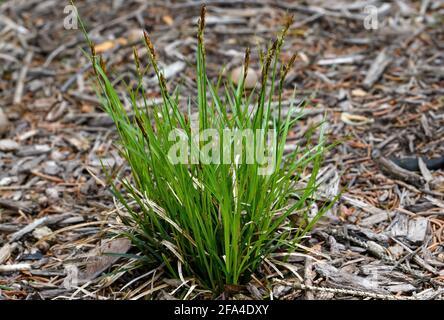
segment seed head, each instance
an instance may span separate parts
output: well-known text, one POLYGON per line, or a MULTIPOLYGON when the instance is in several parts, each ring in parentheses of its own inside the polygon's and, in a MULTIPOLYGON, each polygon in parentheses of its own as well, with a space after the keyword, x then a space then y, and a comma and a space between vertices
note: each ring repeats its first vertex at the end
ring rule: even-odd
POLYGON ((287 66, 288 70, 289 69, 292 67, 294 63, 296 58, 296 54, 293 54, 293 55, 289 61, 286 66, 287 66))
POLYGON ((93 70, 96 75, 98 75, 96 68, 96 53, 94 43, 91 42, 90 44, 90 48, 92 61, 93 70))
POLYGON ((205 25, 205 21, 206 9, 205 5, 202 5, 201 9, 200 16, 198 23, 198 42, 202 47, 203 52, 206 50, 203 48, 203 44, 204 40, 203 37, 205 25))
POLYGON ((277 38, 273 43, 268 55, 270 58, 271 60, 271 58, 274 54, 278 45, 279 40, 277 38))
POLYGON ((282 82, 286 77, 289 71, 292 67, 294 63, 296 58, 296 54, 293 54, 293 55, 288 62, 283 67, 281 79, 282 82))
POLYGON ((137 73, 140 75, 140 61, 139 57, 138 52, 135 46, 133 46, 133 53, 136 66, 137 73))
POLYGON ((249 66, 250 58, 250 50, 249 46, 246 50, 245 54, 244 65, 244 72, 243 77, 245 81, 247 74, 249 66))
POLYGON ((278 46, 278 39, 276 39, 273 43, 271 47, 268 51, 266 55, 262 71, 262 77, 261 82, 262 80, 262 85, 264 85, 266 81, 268 74, 269 69, 271 64, 271 62, 275 54, 277 46, 278 46))
POLYGON ((294 19, 292 15, 287 15, 286 18, 283 31, 282 34, 282 38, 285 37, 286 34, 288 30, 293 23, 294 19))
POLYGON ((102 55, 100 55, 99 60, 99 61, 101 68, 106 75, 107 73, 106 68, 106 64, 104 60, 102 55))
POLYGON ((202 33, 203 31, 205 26, 205 22, 206 8, 205 4, 204 3, 201 7, 200 16, 199 25, 199 29, 202 33))
POLYGON ((142 119, 138 116, 136 116, 135 119, 137 124, 143 135, 146 140, 148 140, 148 136, 144 127, 142 119))
POLYGON ((164 77, 163 73, 160 73, 160 84, 163 89, 164 90, 166 91, 167 90, 166 81, 165 77, 164 77))
POLYGON ((95 46, 93 42, 91 42, 90 45, 90 49, 92 57, 95 57, 96 55, 95 46))
POLYGON ((144 38, 145 42, 149 49, 152 57, 154 60, 156 57, 154 49, 154 47, 146 30, 144 30, 144 38))

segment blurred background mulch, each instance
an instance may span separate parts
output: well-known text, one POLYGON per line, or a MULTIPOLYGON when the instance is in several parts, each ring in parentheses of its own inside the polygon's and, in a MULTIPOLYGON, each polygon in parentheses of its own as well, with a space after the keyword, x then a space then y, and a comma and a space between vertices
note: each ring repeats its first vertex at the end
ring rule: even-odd
MULTIPOLYGON (((296 255, 284 264, 278 256, 267 259, 252 281, 244 287, 228 289, 222 298, 255 299, 271 297, 285 299, 345 299, 392 295, 417 299, 443 299, 444 276, 444 1, 359 1, 311 1, 209 0, 206 35, 209 78, 216 80, 222 67, 224 80, 242 63, 245 47, 251 47, 252 87, 259 75, 259 48, 264 48, 280 29, 287 13, 295 18, 282 52, 284 62, 297 52, 297 60, 285 84, 285 106, 303 99, 309 100, 305 115, 287 145, 290 151, 311 127, 326 116, 331 141, 345 141, 328 155, 321 177, 326 197, 344 189, 340 201, 305 241, 304 248, 311 257, 296 255), (376 12, 377 26, 371 18, 376 12)), ((100 160, 118 176, 128 175, 128 170, 113 143, 116 137, 112 122, 102 111, 94 90, 93 74, 87 58, 80 49, 89 50, 81 30, 67 28, 70 2, 51 0, 11 0, 0 3, 0 299, 134 299, 152 297, 157 299, 204 298, 209 296, 190 280, 186 283, 164 277, 161 269, 131 272, 135 259, 100 255, 104 252, 133 253, 125 240, 106 240, 118 227, 117 208, 107 187, 100 160)), ((131 47, 137 46, 143 63, 147 64, 146 50, 141 41, 142 28, 150 33, 170 88, 180 85, 182 97, 195 97, 194 60, 196 48, 196 23, 201 1, 85 0, 75 2, 98 52, 102 54, 114 79, 132 85, 136 78, 131 47)), ((145 80, 148 97, 155 101, 159 93, 153 73, 148 73, 145 80)))

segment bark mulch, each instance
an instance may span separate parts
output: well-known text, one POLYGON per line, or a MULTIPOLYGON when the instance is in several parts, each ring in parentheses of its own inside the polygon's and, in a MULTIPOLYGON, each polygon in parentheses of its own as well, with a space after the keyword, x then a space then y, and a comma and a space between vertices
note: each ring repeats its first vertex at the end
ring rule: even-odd
MULTIPOLYGON (((330 140, 343 142, 328 155, 319 178, 324 184, 319 199, 332 197, 342 190, 339 202, 320 222, 286 263, 277 255, 267 258, 248 285, 228 289, 220 298, 249 299, 369 299, 444 299, 444 1, 334 1, 208 0, 206 37, 209 77, 216 79, 221 66, 225 66, 224 78, 229 77, 231 70, 241 65, 246 47, 252 47, 251 68, 259 71, 258 45, 263 48, 280 29, 287 13, 294 15, 294 23, 282 50, 284 61, 297 52, 297 59, 285 85, 285 107, 306 98, 309 104, 288 145, 290 151, 311 127, 326 117, 330 140), (369 4, 378 9, 378 29, 368 29, 368 17, 369 4)), ((137 254, 126 240, 112 238, 119 229, 118 206, 107 188, 101 162, 118 177, 128 175, 129 171, 114 145, 116 134, 111 120, 102 111, 94 90, 92 69, 80 48, 88 50, 82 32, 64 28, 66 2, 50 0, 10 0, 0 5, 0 299, 198 299, 212 296, 190 280, 167 279, 161 268, 132 270, 138 261, 129 255, 137 254), (102 254, 107 252, 129 254, 126 258, 102 254)), ((145 28, 153 39, 170 88, 180 84, 184 98, 196 94, 193 64, 196 47, 196 24, 200 1, 106 1, 86 0, 76 2, 98 52, 103 54, 108 70, 118 79, 134 84, 135 72, 131 46, 136 46, 143 62, 148 60, 141 41, 141 28, 145 28)), ((146 80, 148 96, 154 100, 160 97, 156 82, 150 75, 146 80)))

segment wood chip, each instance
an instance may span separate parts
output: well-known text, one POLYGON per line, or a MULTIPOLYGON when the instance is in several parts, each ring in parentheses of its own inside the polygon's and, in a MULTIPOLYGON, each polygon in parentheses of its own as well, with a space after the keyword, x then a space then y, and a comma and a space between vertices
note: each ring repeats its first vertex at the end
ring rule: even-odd
POLYGON ((120 258, 117 254, 124 254, 130 249, 131 245, 130 240, 123 238, 119 238, 109 241, 103 241, 101 245, 97 248, 92 250, 89 255, 87 262, 86 270, 79 275, 79 279, 82 283, 90 281, 96 278, 112 265, 120 258))
POLYGON ((5 265, 0 265, 0 273, 14 272, 21 271, 27 271, 31 269, 31 265, 26 263, 19 263, 21 264, 5 265))
POLYGON ((4 133, 8 131, 11 125, 11 124, 3 110, 1 106, 0 108, 0 136, 4 133))
POLYGON ((392 59, 388 54, 385 49, 381 51, 373 62, 370 68, 367 73, 365 78, 363 82, 363 86, 368 89, 372 87, 376 81, 380 78, 387 66, 391 63, 392 59))

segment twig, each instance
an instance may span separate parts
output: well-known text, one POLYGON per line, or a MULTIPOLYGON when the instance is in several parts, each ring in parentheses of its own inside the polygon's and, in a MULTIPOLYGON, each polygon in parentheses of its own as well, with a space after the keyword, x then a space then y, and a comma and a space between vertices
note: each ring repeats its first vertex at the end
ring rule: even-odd
MULTIPOLYGON (((312 286, 312 280, 314 277, 313 267, 313 263, 311 258, 306 258, 305 261, 304 275, 305 285, 308 286, 312 286)), ((307 290, 305 294, 305 298, 308 300, 314 300, 314 294, 309 290, 307 290)))
POLYGON ((371 88, 374 84, 381 76, 388 65, 391 63, 392 59, 387 53, 385 49, 383 49, 378 55, 372 64, 363 82, 363 86, 367 89, 371 88))
POLYGON ((19 75, 19 77, 17 81, 16 90, 14 95, 13 102, 15 104, 19 104, 22 100, 25 79, 27 74, 28 70, 30 64, 34 53, 31 51, 29 51, 26 56, 24 60, 24 64, 19 75))
POLYGON ((375 162, 380 166, 381 170, 385 171, 385 172, 393 177, 407 182, 415 186, 420 188, 424 186, 425 181, 422 177, 415 173, 402 168, 393 162, 386 158, 382 156, 379 150, 375 149, 372 153, 372 157, 375 162))
POLYGON ((69 213, 65 213, 63 214, 52 216, 47 216, 37 219, 30 224, 21 229, 10 236, 9 242, 13 242, 18 240, 28 233, 32 231, 36 228, 43 225, 54 224, 72 215, 69 213))
POLYGON ((300 283, 294 283, 294 288, 301 290, 307 290, 323 292, 327 292, 337 294, 351 295, 356 296, 385 300, 419 300, 415 297, 408 297, 404 296, 402 297, 398 297, 393 295, 385 294, 380 294, 366 291, 347 289, 340 289, 328 287, 320 287, 311 285, 307 285, 300 283))
POLYGON ((414 270, 413 270, 402 264, 398 264, 398 262, 380 250, 378 250, 380 246, 375 243, 376 242, 370 241, 363 241, 355 237, 349 235, 345 235, 341 232, 335 229, 330 229, 332 230, 328 230, 328 233, 338 236, 350 241, 367 250, 372 254, 383 261, 388 263, 420 279, 424 280, 428 280, 430 278, 423 274, 414 270))
POLYGON ((8 272, 25 271, 29 270, 31 269, 31 265, 26 263, 20 263, 22 264, 6 265, 0 265, 0 273, 8 272))

